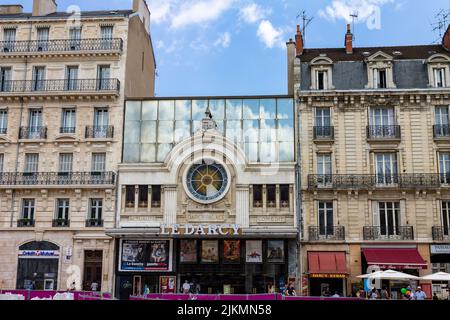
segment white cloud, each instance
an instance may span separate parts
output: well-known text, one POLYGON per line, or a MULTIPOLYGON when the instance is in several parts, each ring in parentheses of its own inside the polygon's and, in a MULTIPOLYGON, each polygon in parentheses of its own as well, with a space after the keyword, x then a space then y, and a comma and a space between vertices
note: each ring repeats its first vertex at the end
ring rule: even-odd
POLYGON ((388 3, 393 3, 395 0, 333 0, 331 4, 324 9, 319 11, 319 15, 324 18, 334 21, 339 19, 343 19, 349 23, 352 21, 352 17, 349 15, 357 11, 358 15, 357 22, 366 22, 370 19, 373 18, 374 12, 379 12, 381 6, 388 3))
POLYGON ((266 18, 267 15, 271 13, 271 9, 265 9, 255 3, 251 3, 240 9, 239 13, 240 19, 246 22, 247 23, 252 24, 257 22, 265 18, 266 18))
POLYGON ((229 32, 225 32, 221 34, 218 39, 214 42, 214 46, 216 47, 221 46, 224 48, 230 47, 229 46, 231 42, 231 36, 229 32))
POLYGON ((271 48, 275 46, 279 46, 284 47, 283 41, 283 37, 284 31, 280 28, 275 28, 270 21, 266 20, 263 20, 259 25, 257 32, 257 35, 260 40, 264 43, 266 47, 271 48))
POLYGON ((156 44, 156 48, 159 49, 165 48, 163 47, 165 46, 164 41, 160 40, 158 40, 156 44))
POLYGON ((176 0, 150 0, 148 6, 149 7, 151 14, 151 18, 152 22, 159 24, 168 20, 172 11, 174 8, 174 6, 178 4, 176 0))
POLYGON ((171 20, 171 28, 178 28, 192 24, 208 23, 215 20, 221 16, 224 12, 231 8, 234 0, 204 0, 198 1, 190 0, 192 1, 185 2, 180 6, 178 12, 174 14, 171 20))

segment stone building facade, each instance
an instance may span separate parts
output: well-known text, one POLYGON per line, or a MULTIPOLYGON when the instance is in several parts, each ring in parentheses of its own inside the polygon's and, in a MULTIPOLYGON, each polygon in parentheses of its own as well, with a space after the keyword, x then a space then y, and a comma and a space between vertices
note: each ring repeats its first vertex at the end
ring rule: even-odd
POLYGON ((0 289, 24 288, 65 290, 74 281, 77 289, 90 289, 91 282, 97 282, 101 291, 112 291, 114 242, 103 230, 115 226, 116 192, 115 188, 117 167, 121 159, 123 111, 125 97, 154 96, 155 63, 149 29, 150 13, 144 1, 135 0, 130 11, 59 12, 54 0, 34 0, 32 13, 24 13, 20 5, 0 5, 0 249, 0 289))
MULTIPOLYGON (((305 48, 299 27, 295 40, 288 41, 289 87, 295 96, 299 118, 297 130, 299 139, 302 205, 302 222, 300 267, 303 277, 303 294, 320 295, 327 291, 349 295, 362 284, 356 276, 369 272, 372 268, 392 268, 419 275, 433 271, 449 271, 450 264, 449 183, 450 136, 449 125, 450 46, 448 30, 441 45, 353 48, 351 29, 348 25, 344 46, 340 48, 324 49, 305 48)), ((400 284, 393 283, 391 288, 395 296, 400 284)), ((430 284, 423 284, 431 292, 430 284)))

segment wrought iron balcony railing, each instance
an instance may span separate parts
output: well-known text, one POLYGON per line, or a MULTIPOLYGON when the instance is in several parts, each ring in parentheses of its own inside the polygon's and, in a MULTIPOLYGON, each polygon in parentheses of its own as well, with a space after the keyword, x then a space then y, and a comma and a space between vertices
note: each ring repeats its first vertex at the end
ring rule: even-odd
POLYGON ((89 51, 123 51, 123 41, 119 38, 106 39, 96 38, 92 38, 90 39, 61 39, 41 41, 4 41, 0 42, 0 53, 4 54, 19 53, 34 53, 57 52, 66 52, 89 51))
POLYGON ((388 125, 384 126, 378 125, 371 125, 367 126, 367 138, 370 139, 401 139, 401 129, 399 125, 388 125))
POLYGON ((76 128, 74 127, 60 127, 60 133, 63 134, 74 134, 76 132, 76 128))
POLYGON ((87 126, 86 129, 85 134, 85 138, 88 139, 110 139, 114 138, 114 126, 87 126))
POLYGON ((433 128, 433 132, 434 138, 445 138, 449 137, 450 139, 450 125, 434 125, 433 128))
POLYGON ((316 126, 313 128, 314 132, 314 139, 319 139, 317 140, 323 139, 327 139, 329 140, 334 139, 334 127, 332 126, 316 126))
POLYGON ((118 92, 120 89, 120 83, 119 79, 110 78, 106 79, 63 79, 41 80, 5 80, 0 82, 0 93, 21 93, 44 92, 84 92, 113 91, 118 92))
POLYGON ((86 222, 86 227, 103 227, 103 221, 104 223, 103 219, 87 219, 86 222))
POLYGON ((377 226, 364 226, 363 229, 363 239, 366 240, 414 240, 413 226, 409 226, 384 227, 377 226))
POLYGON ((450 173, 436 174, 381 174, 377 175, 363 174, 350 174, 346 175, 342 174, 334 175, 308 175, 308 187, 311 189, 318 189, 322 188, 327 189, 365 189, 389 187, 406 188, 438 188, 444 186, 450 186, 450 173))
POLYGON ((19 139, 47 139, 47 127, 43 126, 38 126, 40 127, 20 127, 19 132, 19 139))
POLYGON ((34 227, 35 225, 35 220, 33 219, 21 218, 23 219, 18 219, 17 224, 18 227, 34 227))
POLYGON ((308 228, 309 236, 309 241, 332 240, 345 240, 345 228, 342 226, 311 226, 308 228))
POLYGON ((4 135, 7 134, 7 128, 0 128, 0 134, 4 135))
POLYGON ((76 185, 113 185, 115 182, 115 173, 113 172, 70 172, 66 173, 50 172, 26 173, 9 173, 0 173, 0 185, 5 186, 31 186, 35 185, 39 186, 44 185, 59 185, 63 186, 76 185))
POLYGON ((68 219, 53 219, 52 226, 55 227, 70 227, 70 220, 68 219))
POLYGON ((433 240, 438 241, 450 240, 450 226, 446 228, 442 226, 433 226, 432 229, 432 236, 433 240))

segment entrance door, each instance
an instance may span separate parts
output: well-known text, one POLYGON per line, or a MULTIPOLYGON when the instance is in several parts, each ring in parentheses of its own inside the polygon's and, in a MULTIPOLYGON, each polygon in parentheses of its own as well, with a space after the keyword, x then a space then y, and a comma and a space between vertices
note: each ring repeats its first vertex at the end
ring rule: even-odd
POLYGON ((94 251, 86 250, 84 256, 84 271, 83 290, 88 291, 101 291, 102 273, 102 265, 103 251, 99 250, 94 251), (94 287, 96 286, 92 286, 93 283, 97 283, 97 288, 94 287))

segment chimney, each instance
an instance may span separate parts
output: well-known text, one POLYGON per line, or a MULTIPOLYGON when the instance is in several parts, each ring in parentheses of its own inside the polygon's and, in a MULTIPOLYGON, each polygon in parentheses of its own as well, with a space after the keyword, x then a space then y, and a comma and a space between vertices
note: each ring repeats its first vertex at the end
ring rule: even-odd
POLYGON ((443 37, 442 42, 443 47, 448 51, 450 51, 450 25, 449 25, 443 37))
POLYGON ((298 56, 302 55, 304 47, 303 38, 300 29, 300 25, 297 25, 297 32, 295 37, 296 49, 296 55, 298 56))
POLYGON ((294 63, 296 56, 296 44, 293 40, 292 38, 286 43, 287 49, 287 58, 288 78, 288 94, 290 95, 294 95, 294 63))
POLYGON ((345 45, 346 53, 348 54, 352 54, 353 52, 353 35, 351 32, 350 24, 347 24, 347 32, 345 36, 345 45))
POLYGON ((0 15, 20 14, 23 13, 23 6, 21 5, 0 5, 0 15))
POLYGON ((33 3, 32 16, 44 16, 57 12, 57 5, 55 1, 56 0, 33 0, 33 3))

